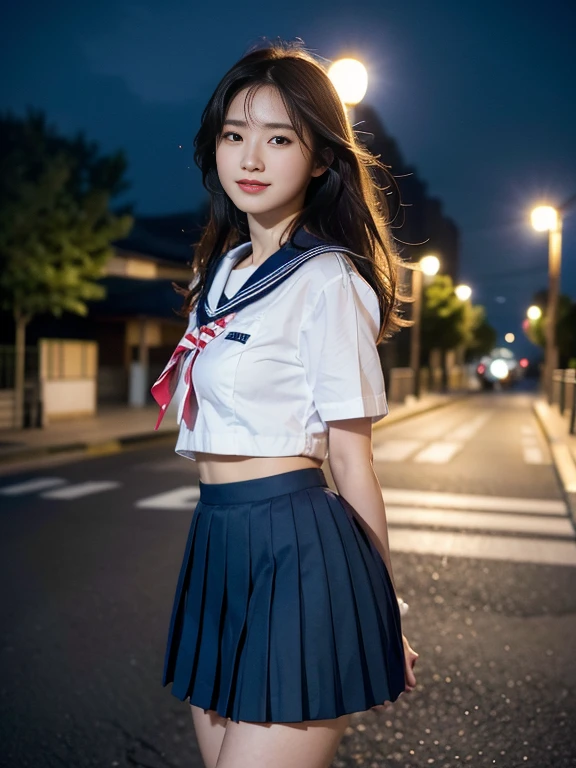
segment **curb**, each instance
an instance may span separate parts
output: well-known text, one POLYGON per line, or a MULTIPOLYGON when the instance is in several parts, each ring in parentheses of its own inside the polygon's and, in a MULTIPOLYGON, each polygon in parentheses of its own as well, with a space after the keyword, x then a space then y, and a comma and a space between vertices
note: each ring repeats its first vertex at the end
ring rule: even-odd
POLYGON ((555 433, 546 417, 547 404, 541 401, 534 401, 533 406, 533 411, 550 447, 554 465, 573 524, 576 526, 576 464, 564 437, 555 433))
POLYGON ((109 455, 137 447, 144 447, 148 444, 151 445, 168 438, 173 439, 178 435, 178 430, 165 430, 161 432, 129 435, 114 439, 91 442, 76 442, 26 448, 14 451, 4 455, 0 455, 0 468, 21 462, 65 454, 83 454, 94 457, 109 455))

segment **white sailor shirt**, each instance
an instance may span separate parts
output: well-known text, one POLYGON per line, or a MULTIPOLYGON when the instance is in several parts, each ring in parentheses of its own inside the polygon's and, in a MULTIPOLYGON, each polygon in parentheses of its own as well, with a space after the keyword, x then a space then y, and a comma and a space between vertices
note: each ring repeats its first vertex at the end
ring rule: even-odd
MULTIPOLYGON (((182 399, 178 409, 179 432, 175 452, 194 461, 196 452, 256 457, 304 455, 324 460, 328 457, 328 421, 370 416, 374 424, 388 413, 383 373, 376 343, 380 319, 378 299, 373 289, 342 253, 329 250, 311 258, 271 291, 240 310, 217 337, 212 339, 197 355, 192 370, 194 423, 192 430, 182 418, 182 399)), ((207 307, 216 308, 233 266, 250 253, 251 243, 246 242, 228 251, 220 260, 207 297, 207 307)), ((197 327, 196 309, 189 316, 188 331, 197 327)), ((190 362, 191 355, 180 371, 180 383, 190 362)), ((179 385, 174 397, 179 398, 183 388, 179 385)))

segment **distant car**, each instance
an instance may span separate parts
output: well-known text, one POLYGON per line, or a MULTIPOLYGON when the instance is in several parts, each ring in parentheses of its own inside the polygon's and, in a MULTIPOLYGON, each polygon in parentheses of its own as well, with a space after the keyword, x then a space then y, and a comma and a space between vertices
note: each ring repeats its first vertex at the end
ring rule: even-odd
POLYGON ((513 385, 523 374, 523 369, 510 349, 505 347, 499 347, 493 349, 489 354, 482 357, 478 363, 476 368, 476 372, 483 389, 507 388, 513 385))

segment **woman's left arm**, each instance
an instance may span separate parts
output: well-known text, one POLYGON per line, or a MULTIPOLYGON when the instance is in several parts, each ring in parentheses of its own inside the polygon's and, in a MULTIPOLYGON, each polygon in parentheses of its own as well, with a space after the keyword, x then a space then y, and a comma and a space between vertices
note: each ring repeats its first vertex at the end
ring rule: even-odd
POLYGON ((330 470, 339 494, 356 510, 367 533, 384 560, 396 593, 392 568, 385 506, 379 481, 375 473, 372 461, 372 421, 369 416, 351 419, 328 421, 329 433, 329 459, 330 470))
MULTIPOLYGON (((361 524, 384 560, 395 592, 397 596, 392 569, 385 507, 379 482, 373 469, 372 436, 372 422, 370 417, 328 421, 329 437, 329 459, 330 469, 339 494, 350 504, 358 514, 361 524)), ((411 646, 405 635, 402 635, 405 659, 405 692, 414 691, 416 684, 414 667, 419 655, 411 646)), ((389 705, 387 701, 372 708, 378 710, 389 705)))

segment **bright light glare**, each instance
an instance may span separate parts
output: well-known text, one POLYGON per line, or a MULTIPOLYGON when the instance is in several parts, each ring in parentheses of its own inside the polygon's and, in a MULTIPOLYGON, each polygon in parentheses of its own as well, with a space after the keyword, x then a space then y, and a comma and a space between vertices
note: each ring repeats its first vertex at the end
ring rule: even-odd
POLYGON ((504 338, 507 343, 513 343, 515 339, 515 335, 512 333, 507 333, 504 338))
POLYGON ((556 230, 558 219, 558 214, 556 209, 550 206, 540 206, 533 209, 531 213, 531 220, 533 228, 538 231, 556 230))
POLYGON ((500 380, 505 379, 508 375, 509 370, 508 366, 504 360, 500 359, 495 359, 490 363, 489 370, 492 375, 496 378, 500 380))
POLYGON ((337 60, 328 68, 328 75, 344 104, 348 106, 353 106, 359 103, 364 97, 366 93, 368 84, 368 77, 367 70, 361 62, 355 59, 347 58, 337 60))
POLYGON ((464 284, 460 284, 455 289, 455 294, 461 301, 465 301, 470 298, 472 294, 472 290, 470 286, 464 284))
POLYGON ((541 318, 542 312, 541 308, 535 305, 533 305, 528 308, 527 313, 527 317, 531 320, 537 320, 541 318))
POLYGON ((419 263, 422 271, 425 275, 431 276, 435 275, 439 271, 440 265, 440 261, 436 256, 432 255, 426 255, 420 259, 419 263))

